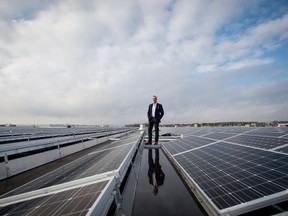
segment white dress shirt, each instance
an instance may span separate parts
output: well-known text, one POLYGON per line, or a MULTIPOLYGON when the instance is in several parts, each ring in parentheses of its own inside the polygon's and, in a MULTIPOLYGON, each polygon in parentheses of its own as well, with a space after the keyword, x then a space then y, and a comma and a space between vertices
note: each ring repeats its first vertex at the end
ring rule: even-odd
POLYGON ((155 117, 155 112, 157 104, 156 102, 154 105, 153 103, 152 110, 152 117, 155 117))

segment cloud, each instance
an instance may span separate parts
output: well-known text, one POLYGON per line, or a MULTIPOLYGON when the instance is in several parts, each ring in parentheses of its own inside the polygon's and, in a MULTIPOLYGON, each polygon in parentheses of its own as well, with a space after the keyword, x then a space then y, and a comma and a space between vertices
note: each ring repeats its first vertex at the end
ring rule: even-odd
POLYGON ((0 114, 0 122, 30 123, 63 123, 116 124, 140 122, 146 122, 146 110, 152 95, 156 94, 166 111, 163 122, 218 121, 239 118, 254 120, 262 120, 278 118, 285 118, 284 103, 279 102, 271 107, 272 96, 260 103, 254 103, 248 111, 244 105, 254 100, 259 101, 272 90, 279 89, 278 94, 286 95, 287 90, 281 85, 288 79, 286 65, 271 67, 278 62, 278 57, 273 52, 284 52, 288 33, 287 12, 271 17, 244 17, 247 12, 254 13, 256 9, 261 7, 260 2, 242 1, 177 1, 161 0, 156 2, 124 0, 120 2, 110 1, 48 1, 42 2, 30 0, 25 2, 11 1, 3 3, 0 7, 0 95, 1 99, 0 114), (244 90, 232 86, 241 86, 239 77, 244 74, 249 81, 244 90), (268 107, 271 111, 253 112, 262 107, 268 107), (257 91, 259 83, 264 81, 261 91, 257 91), (255 74, 260 74, 264 77, 260 82, 255 74), (245 18, 249 26, 243 27, 245 18), (270 73, 267 66, 276 70, 270 73), (275 80, 275 73, 281 74, 275 80), (238 31, 236 26, 242 26, 238 31), (266 84, 271 87, 264 88, 266 84))
POLYGON ((269 64, 274 62, 273 58, 263 58, 264 53, 277 49, 283 45, 283 41, 287 40, 288 24, 288 16, 286 15, 284 16, 252 27, 243 32, 242 35, 237 35, 236 38, 226 35, 224 39, 220 38, 220 42, 216 43, 216 47, 212 45, 209 49, 212 50, 213 56, 209 56, 211 60, 205 59, 206 64, 202 62, 198 69, 199 72, 207 72, 216 71, 220 69, 229 70, 233 70, 243 68, 248 66, 252 66, 265 64, 269 64))
POLYGON ((232 70, 241 69, 247 67, 251 67, 257 65, 262 65, 269 64, 273 62, 273 59, 265 58, 267 59, 249 59, 242 61, 238 61, 240 62, 233 63, 228 66, 227 70, 232 70))

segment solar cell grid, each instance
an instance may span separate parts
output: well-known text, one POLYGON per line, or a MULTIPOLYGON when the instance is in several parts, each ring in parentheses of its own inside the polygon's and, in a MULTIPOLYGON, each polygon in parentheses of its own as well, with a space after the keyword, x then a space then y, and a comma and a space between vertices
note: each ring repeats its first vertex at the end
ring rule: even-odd
POLYGON ((247 133, 247 132, 255 130, 254 128, 250 128, 238 127, 224 127, 226 128, 221 128, 220 131, 221 132, 233 133, 238 134, 243 133, 247 133))
POLYGON ((185 134, 184 135, 184 136, 191 133, 191 128, 179 127, 177 128, 161 128, 159 132, 159 135, 162 136, 164 134, 171 133, 177 135, 185 134))
POLYGON ((201 146, 215 142, 214 140, 209 139, 201 137, 192 136, 181 139, 175 140, 176 141, 171 141, 167 143, 163 143, 163 145, 170 153, 172 155, 179 153, 196 148, 201 146))
POLYGON ((197 132, 192 132, 188 134, 190 135, 201 136, 206 134, 210 132, 211 131, 195 131, 197 132))
POLYGON ((3 197, 14 195, 34 190, 51 186, 57 184, 59 184, 86 177, 118 169, 121 163, 132 147, 135 143, 127 145, 119 146, 115 148, 106 149, 103 151, 92 153, 94 154, 87 155, 60 168, 49 173, 41 177, 6 194, 3 197))
POLYGON ((270 131, 258 129, 259 130, 252 131, 246 134, 253 135, 263 136, 272 137, 279 137, 284 135, 285 133, 281 131, 270 131))
POLYGON ((109 181, 100 182, 84 186, 77 188, 64 191, 38 198, 33 199, 10 205, 4 207, 0 207, 0 215, 12 216, 17 215, 33 215, 37 216, 56 215, 86 215, 91 207, 97 199, 101 192, 105 187, 109 181))
POLYGON ((79 176, 78 179, 81 178, 91 176, 97 174, 106 172, 114 170, 117 170, 124 159, 128 153, 132 148, 134 144, 134 143, 131 144, 123 146, 120 148, 116 148, 111 151, 107 154, 100 160, 98 160, 89 166, 89 169, 88 169, 79 176))
POLYGON ((184 153, 174 156, 175 159, 186 172, 207 196, 220 210, 259 198, 271 195, 282 191, 288 189, 288 155, 280 154, 272 152, 256 149, 220 142, 184 153))
POLYGON ((227 139, 226 141, 240 144, 250 146, 252 146, 265 149, 270 149, 278 147, 284 145, 288 143, 288 139, 283 138, 267 137, 256 136, 248 135, 240 135, 227 139))
POLYGON ((100 149, 104 144, 99 145, 97 152, 90 153, 43 176, 18 188, 11 192, 1 196, 0 209, 0 215, 54 215, 85 215, 89 212, 99 215, 103 208, 108 209, 111 203, 110 195, 116 184, 116 179, 113 177, 113 184, 109 184, 109 190, 105 189, 105 196, 101 196, 101 200, 95 201, 101 192, 101 190, 95 191, 92 185, 82 187, 82 188, 71 189, 71 187, 76 187, 73 180, 80 179, 75 181, 77 184, 86 183, 92 179, 107 179, 107 176, 115 176, 119 177, 119 182, 124 177, 130 163, 139 141, 144 136, 135 133, 126 136, 121 140, 111 140, 105 147, 100 149), (11 200, 19 201, 16 205, 11 205, 3 207, 5 203, 11 203, 11 200), (30 201, 19 202, 24 197, 30 201), (34 198, 39 195, 44 197, 38 198, 34 198), (67 190, 63 193, 63 187, 67 190), (107 174, 110 171, 114 171, 107 174), (19 195, 14 197, 13 195, 19 195), (46 194, 47 192, 51 194, 46 194))
POLYGON ((222 133, 218 132, 214 132, 203 136, 204 137, 210 138, 218 140, 222 140, 230 137, 235 136, 235 134, 229 133, 222 133))
POLYGON ((180 152, 185 151, 185 147, 183 146, 186 144, 182 145, 180 144, 182 143, 181 140, 173 140, 175 141, 170 141, 170 142, 166 144, 167 143, 165 143, 161 145, 165 146, 170 153, 171 154, 173 155, 174 154, 178 152, 180 152))

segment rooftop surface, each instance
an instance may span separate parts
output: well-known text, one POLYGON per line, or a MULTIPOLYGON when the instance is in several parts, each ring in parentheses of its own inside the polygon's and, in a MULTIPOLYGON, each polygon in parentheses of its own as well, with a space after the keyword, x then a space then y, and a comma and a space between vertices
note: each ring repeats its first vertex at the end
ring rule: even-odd
MULTIPOLYGON (((205 128, 162 128, 160 131, 161 149, 144 149, 145 134, 132 130, 128 133, 124 129, 119 130, 119 138, 112 137, 100 143, 98 139, 103 139, 103 131, 97 135, 97 131, 90 132, 82 137, 85 133, 81 130, 81 146, 87 142, 95 145, 25 172, 0 180, 0 214, 12 215, 15 213, 14 204, 18 206, 16 213, 20 215, 24 212, 29 212, 39 216, 39 211, 57 206, 62 206, 62 210, 54 214, 62 215, 70 209, 73 202, 80 203, 73 213, 88 215, 118 215, 122 214, 129 215, 191 215, 253 215, 257 214, 268 215, 287 213, 288 193, 288 128, 209 127, 205 128), (151 172, 156 167, 160 168, 160 179, 157 183, 158 187, 155 189, 151 172), (50 201, 57 198, 61 201, 55 203, 50 201), (60 199, 70 193, 70 198, 60 199), (24 202, 32 199, 34 204, 24 202), (133 197, 129 202, 125 201, 128 197, 133 197), (121 185, 118 189, 114 185, 121 185), (68 201, 65 205, 63 200, 68 201)), ((29 153, 19 156, 11 154, 10 158, 3 156, 2 165, 37 155, 40 147, 44 141, 51 141, 51 137, 44 137, 33 143, 38 147, 29 153)), ((17 140, 17 146, 26 143, 25 136, 34 137, 26 132, 21 134, 22 140, 17 140)), ((1 144, 0 151, 8 150, 7 145, 14 146, 15 136, 13 141, 1 144)), ((69 141, 69 145, 62 143, 59 151, 67 147, 74 148, 74 143, 69 141)), ((40 150, 41 154, 51 154, 51 149, 44 145, 46 150, 40 150)), ((61 134, 58 140, 70 136, 61 134)), ((3 132, 1 138, 9 139, 3 132)))

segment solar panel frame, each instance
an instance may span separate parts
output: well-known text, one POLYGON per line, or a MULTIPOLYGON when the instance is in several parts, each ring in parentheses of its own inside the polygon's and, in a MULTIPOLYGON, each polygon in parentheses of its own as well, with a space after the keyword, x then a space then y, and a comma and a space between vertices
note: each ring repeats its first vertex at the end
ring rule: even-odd
POLYGON ((127 156, 132 154, 136 149, 140 139, 140 136, 135 136, 133 143, 131 139, 128 139, 130 143, 125 144, 125 140, 126 139, 122 140, 122 145, 110 146, 112 148, 103 148, 103 149, 89 154, 61 167, 18 188, 1 196, 0 198, 18 194, 51 186, 55 184, 61 184, 70 181, 74 180, 104 173, 109 172, 119 176, 119 168, 123 173, 125 168, 121 168, 124 160, 126 160, 127 156), (117 159, 117 156, 121 157, 118 161, 117 165, 114 160, 117 159), (125 150, 126 155, 122 154, 125 150), (77 171, 82 170, 82 173, 77 171))
MULTIPOLYGON (((288 163, 287 157, 288 145, 285 139, 288 135, 288 130, 280 128, 240 128, 233 127, 229 128, 215 128, 191 129, 190 135, 187 131, 185 137, 194 136, 210 138, 215 139, 212 143, 196 147, 189 150, 178 147, 178 150, 171 151, 169 145, 178 145, 182 143, 178 141, 169 142, 172 144, 162 144, 162 148, 167 156, 184 177, 183 178, 204 207, 209 212, 213 215, 236 215, 248 212, 268 205, 272 205, 283 201, 287 201, 288 185, 288 167, 283 165, 288 163), (242 184, 242 190, 237 191, 236 195, 238 200, 234 200, 236 205, 223 209, 219 209, 203 191, 197 184, 197 178, 202 178, 202 184, 206 184, 206 188, 213 186, 213 181, 208 182, 209 178, 205 175, 200 176, 199 171, 193 172, 193 179, 180 164, 175 161, 175 157, 187 154, 214 146, 222 142, 235 146, 239 146, 243 150, 238 152, 233 151, 237 155, 243 154, 242 151, 247 152, 253 151, 264 152, 262 156, 259 156, 255 153, 251 153, 250 157, 246 156, 241 160, 253 161, 256 157, 259 165, 252 167, 248 163, 244 164, 239 161, 233 161, 234 165, 239 167, 243 170, 248 170, 251 178, 247 178, 247 173, 243 172, 236 172, 234 167, 227 168, 225 163, 221 164, 217 161, 210 161, 208 157, 205 158, 210 164, 210 168, 207 169, 214 178, 218 178, 223 183, 231 190, 235 189, 235 184, 228 184, 231 180, 231 174, 221 175, 221 173, 213 172, 213 162, 220 170, 225 168, 235 176, 237 180, 244 179, 244 183, 251 186, 246 189, 242 184), (238 144, 231 140, 240 136, 248 136, 255 139, 253 145, 238 144), (215 135, 219 133, 228 133, 232 136, 227 138, 215 135), (263 181, 259 185, 255 185, 259 180, 263 181), (246 203, 245 199, 252 199, 246 203), (286 158, 279 158, 279 155, 286 158), (251 177, 251 171, 253 174, 251 177), (240 204, 236 204, 240 201, 240 204), (259 194, 261 195, 259 199, 259 194)), ((223 194, 222 198, 228 199, 232 198, 227 195, 223 194)), ((215 187, 220 184, 214 182, 215 187)), ((241 188, 238 182, 238 188, 241 188)))
POLYGON ((42 189, 6 198, 0 200, 0 213, 8 216, 17 214, 34 215, 45 215, 47 210, 51 214, 61 215, 77 213, 78 216, 81 211, 87 215, 93 211, 98 211, 101 209, 102 213, 108 202, 112 202, 111 197, 112 192, 116 183, 116 177, 114 176, 106 177, 108 176, 96 176, 89 178, 78 180, 60 185, 54 186, 50 188, 42 189), (97 210, 93 209, 97 207, 97 210))
POLYGON ((288 139, 288 133, 285 134, 281 136, 278 137, 280 138, 284 138, 288 139))
POLYGON ((67 214, 71 215, 76 213, 76 215, 84 213, 86 215, 101 215, 108 211, 115 197, 120 196, 119 185, 124 178, 132 160, 143 138, 144 133, 136 136, 134 134, 123 140, 117 140, 106 146, 109 146, 85 156, 77 160, 78 161, 92 162, 92 166, 89 165, 90 170, 86 171, 79 175, 74 170, 81 170, 83 167, 81 163, 75 165, 75 160, 67 165, 57 169, 56 177, 61 173, 65 175, 60 175, 60 181, 53 179, 55 176, 55 171, 44 176, 50 175, 52 173, 52 182, 46 182, 45 178, 43 180, 40 184, 40 189, 29 187, 36 182, 40 182, 43 178, 39 178, 32 182, 26 184, 27 188, 23 190, 18 188, 11 193, 7 193, 0 197, 0 211, 9 204, 8 209, 15 211, 15 202, 18 207, 20 203, 28 205, 28 207, 33 204, 33 209, 29 208, 28 209, 19 208, 19 210, 26 214, 30 211, 29 215, 38 215, 45 214, 46 211, 58 215, 67 214), (87 194, 85 197, 86 201, 82 201, 82 196, 73 199, 68 197, 64 203, 58 203, 54 201, 58 199, 57 196, 62 196, 63 191, 72 191, 77 188, 79 183, 92 185, 91 181, 101 181, 108 178, 108 179, 114 182, 109 185, 110 190, 104 195, 99 198, 99 201, 95 202, 92 207, 86 208, 91 199, 94 200, 93 195, 86 193, 88 188, 82 193, 78 190, 77 194, 87 194), (92 157, 97 157, 96 161, 100 161, 100 168, 93 171, 94 167, 93 166, 95 161, 92 157), (66 179, 65 172, 63 172, 65 168, 72 175, 72 179, 66 179), (49 206, 52 206, 53 210, 49 210, 49 206), (28 201, 30 200, 35 200, 32 202, 28 201), (62 209, 60 213, 59 209, 62 209))
MULTIPOLYGON (((231 196, 223 194, 221 199, 230 199, 231 202, 235 202, 235 206, 226 206, 225 208, 219 209, 219 205, 217 205, 211 201, 211 196, 207 195, 209 193, 213 193, 213 191, 204 191, 203 186, 199 185, 197 178, 202 178, 206 188, 211 188, 220 184, 215 181, 207 181, 210 179, 205 175, 199 176, 200 171, 199 172, 195 171, 193 173, 193 179, 187 170, 188 169, 183 167, 183 164, 179 163, 175 158, 198 151, 203 150, 216 145, 220 145, 224 142, 216 142, 211 144, 174 155, 169 156, 176 165, 181 172, 192 182, 192 186, 194 191, 198 191, 200 199, 208 201, 208 207, 212 211, 216 211, 218 215, 225 215, 225 211, 232 215, 235 215, 246 212, 264 205, 269 202, 276 202, 281 201, 287 199, 287 192, 283 191, 286 186, 288 189, 287 165, 282 171, 280 166, 277 172, 281 172, 286 173, 285 182, 278 181, 277 184, 282 184, 282 186, 276 185, 274 189, 276 191, 276 195, 269 190, 267 190, 263 187, 264 183, 254 188, 262 189, 264 194, 261 198, 258 194, 251 193, 251 187, 247 189, 245 185, 238 184, 238 189, 241 188, 243 189, 234 194, 238 195, 237 199, 231 200, 231 196), (251 201, 243 203, 244 202, 239 199, 244 197, 246 196, 251 197, 251 201)), ((210 168, 207 169, 207 173, 212 173, 210 175, 217 179, 227 183, 226 188, 227 187, 231 189, 236 186, 228 183, 232 179, 231 173, 227 175, 220 172, 213 172, 213 162, 218 168, 222 169, 227 168, 227 163, 229 163, 229 160, 219 164, 219 160, 215 163, 215 161, 209 159, 209 157, 205 157, 206 162, 210 164, 210 168)), ((238 151, 240 152, 235 151, 236 155, 246 149, 247 153, 252 150, 264 152, 264 155, 266 152, 270 161, 276 160, 275 159, 272 154, 278 154, 270 151, 260 150, 256 148, 252 148, 238 145, 242 149, 238 151)), ((257 154, 250 153, 249 157, 247 156, 243 158, 239 161, 233 161, 234 166, 238 166, 249 170, 250 166, 241 165, 241 161, 250 160, 254 160, 257 154)), ((234 172, 235 177, 237 174, 239 178, 243 178, 247 176, 247 175, 236 172, 234 172)), ((251 178, 251 179, 246 178, 246 183, 253 184, 253 180, 255 184, 256 179, 251 178)), ((205 163, 201 162, 202 164, 198 167, 201 171, 201 167, 205 166, 205 163)), ((286 163, 288 156, 284 154, 280 154, 285 158, 286 163)), ((237 146, 237 144, 226 143, 226 145, 237 146)), ((259 162, 261 162, 263 158, 259 157, 259 162)), ((284 162, 279 159, 280 163, 283 165, 284 162)), ((190 163, 189 166, 193 168, 193 164, 190 163)), ((169 152, 164 148, 167 155, 169 152)), ((269 182, 271 177, 272 176, 268 176, 269 182)), ((269 163, 266 163, 266 166, 269 166, 269 163)), ((229 169, 233 169, 232 165, 229 169)), ((228 155, 232 153, 231 152, 226 154, 228 155)), ((268 185, 272 187, 271 183, 268 185)), ((235 178, 234 181, 235 184, 235 178)))
POLYGON ((288 155, 288 145, 283 145, 285 146, 281 146, 281 148, 274 149, 274 151, 280 152, 283 153, 287 153, 288 155))

